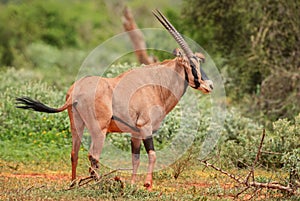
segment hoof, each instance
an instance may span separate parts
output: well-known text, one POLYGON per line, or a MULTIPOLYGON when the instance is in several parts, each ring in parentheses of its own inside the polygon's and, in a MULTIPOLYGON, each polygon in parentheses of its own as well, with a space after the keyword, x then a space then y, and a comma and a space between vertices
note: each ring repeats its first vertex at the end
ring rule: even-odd
POLYGON ((90 166, 89 170, 90 176, 96 180, 96 181, 99 180, 100 177, 99 176, 95 169, 92 169, 90 166))
POLYGON ((144 187, 147 189, 145 190, 151 191, 152 189, 152 184, 150 182, 146 182, 144 185, 144 187))
POLYGON ((72 188, 76 186, 77 184, 77 180, 73 180, 73 182, 72 180, 69 186, 69 188, 72 188))

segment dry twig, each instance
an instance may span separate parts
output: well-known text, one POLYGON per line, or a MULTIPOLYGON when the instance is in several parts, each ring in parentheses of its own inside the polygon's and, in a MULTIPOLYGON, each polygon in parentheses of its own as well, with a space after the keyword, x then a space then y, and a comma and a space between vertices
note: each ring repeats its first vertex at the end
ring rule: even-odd
POLYGON ((245 179, 244 183, 248 184, 250 176, 252 176, 252 181, 256 180, 254 178, 254 169, 260 157, 261 153, 261 151, 263 143, 265 136, 265 129, 263 129, 263 131, 260 143, 256 156, 255 160, 252 165, 251 169, 245 179))
MULTIPOLYGON (((118 168, 100 176, 91 175, 87 177, 83 178, 82 178, 78 181, 79 180, 77 180, 73 181, 69 188, 65 190, 70 190, 74 188, 75 186, 80 187, 84 186, 88 184, 93 181, 97 182, 94 184, 99 184, 101 182, 108 176, 118 171, 124 171, 131 170, 133 169, 123 168, 118 168), (77 184, 77 181, 79 182, 77 184)), ((121 181, 119 177, 117 177, 117 176, 113 178, 113 180, 118 181, 122 183, 122 186, 124 186, 123 182, 121 181)))
MULTIPOLYGON (((235 198, 236 198, 251 188, 255 188, 255 193, 259 190, 259 191, 263 188, 270 189, 279 190, 287 192, 290 194, 296 194, 296 190, 288 186, 286 186, 282 185, 277 182, 267 182, 269 183, 256 182, 254 178, 254 172, 256 165, 259 160, 262 150, 263 143, 265 136, 265 130, 263 130, 263 131, 259 147, 254 161, 249 172, 246 176, 245 179, 241 179, 235 175, 228 172, 210 163, 205 160, 200 160, 200 162, 204 164, 206 167, 210 167, 234 180, 240 185, 245 187, 242 191, 236 194, 235 198)), ((252 199, 255 195, 255 194, 253 194, 250 199, 252 199)))
POLYGON ((35 186, 33 185, 26 189, 24 193, 26 193, 34 189, 39 189, 45 187, 44 183, 43 185, 39 186, 35 186))

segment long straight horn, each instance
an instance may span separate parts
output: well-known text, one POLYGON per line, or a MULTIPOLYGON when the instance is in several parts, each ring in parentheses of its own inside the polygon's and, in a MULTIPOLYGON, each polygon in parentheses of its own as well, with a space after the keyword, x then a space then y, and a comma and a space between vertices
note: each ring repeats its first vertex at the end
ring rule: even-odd
POLYGON ((181 35, 173 26, 161 12, 157 9, 156 10, 157 13, 154 12, 156 11, 152 11, 152 12, 154 15, 160 22, 168 31, 174 38, 181 47, 185 53, 188 58, 190 58, 194 56, 193 52, 191 50, 186 42, 181 35))

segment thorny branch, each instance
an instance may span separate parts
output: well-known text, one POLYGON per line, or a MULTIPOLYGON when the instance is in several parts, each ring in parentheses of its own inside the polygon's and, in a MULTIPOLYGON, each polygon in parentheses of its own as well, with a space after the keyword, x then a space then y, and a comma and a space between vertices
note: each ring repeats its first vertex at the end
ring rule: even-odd
MULTIPOLYGON (((113 170, 107 173, 102 175, 102 176, 91 175, 87 177, 83 178, 82 178, 79 180, 77 180, 73 181, 69 188, 65 190, 70 190, 74 188, 75 186, 80 187, 86 185, 92 181, 96 181, 95 185, 101 182, 108 176, 118 171, 124 171, 131 170, 133 169, 123 168, 119 168, 114 170, 113 170), (77 186, 76 184, 77 182, 77 186)), ((113 180, 122 182, 119 177, 118 178, 117 176, 113 178, 113 180)), ((122 185, 123 186, 124 186, 123 182, 122 185)))
POLYGON ((252 179, 254 182, 254 169, 256 165, 256 164, 258 161, 261 154, 261 151, 263 143, 265 136, 265 129, 263 129, 263 131, 260 143, 256 156, 255 160, 252 165, 251 169, 245 179, 244 183, 246 183, 247 184, 251 175, 252 175, 252 179))
POLYGON ((25 194, 26 193, 32 190, 33 189, 39 189, 45 187, 45 185, 35 186, 33 185, 31 186, 25 190, 25 194))
POLYGON ((237 177, 237 176, 226 171, 206 161, 208 160, 203 160, 199 159, 201 163, 203 163, 206 167, 210 167, 234 180, 239 184, 242 186, 245 186, 245 188, 235 196, 236 198, 243 193, 251 188, 255 188, 255 192, 263 188, 279 190, 287 192, 290 194, 296 194, 296 189, 290 188, 292 187, 282 185, 277 182, 267 182, 269 183, 256 182, 254 178, 254 170, 256 165, 259 160, 262 150, 263 143, 265 136, 265 130, 264 128, 262 135, 259 147, 254 161, 249 172, 246 176, 245 179, 241 179, 237 177), (250 180, 250 176, 251 178, 253 180, 250 180))
POLYGON ((222 168, 217 167, 210 163, 205 160, 201 160, 201 162, 205 164, 206 167, 210 167, 218 171, 234 180, 239 183, 243 183, 244 182, 240 179, 236 177, 236 175, 230 173, 221 169, 222 168))

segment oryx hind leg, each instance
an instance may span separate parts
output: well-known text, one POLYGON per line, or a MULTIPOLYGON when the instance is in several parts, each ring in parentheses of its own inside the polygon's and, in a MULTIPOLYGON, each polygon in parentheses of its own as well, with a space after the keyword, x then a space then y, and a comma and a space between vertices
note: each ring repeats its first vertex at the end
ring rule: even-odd
POLYGON ((99 169, 99 160, 102 150, 106 136, 107 128, 100 128, 98 122, 95 122, 95 123, 89 126, 87 126, 91 136, 91 143, 89 152, 88 157, 90 161, 91 165, 90 170, 89 169, 91 176, 96 176, 96 179, 100 177, 99 176, 96 171, 99 169))
POLYGON ((73 182, 76 178, 76 170, 78 162, 78 153, 80 148, 81 142, 82 137, 84 129, 84 123, 77 111, 75 109, 70 108, 68 111, 70 122, 71 131, 72 137, 72 149, 71 154, 72 172, 72 180, 73 182))

